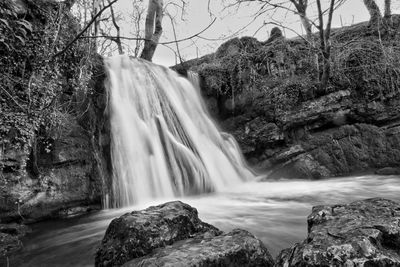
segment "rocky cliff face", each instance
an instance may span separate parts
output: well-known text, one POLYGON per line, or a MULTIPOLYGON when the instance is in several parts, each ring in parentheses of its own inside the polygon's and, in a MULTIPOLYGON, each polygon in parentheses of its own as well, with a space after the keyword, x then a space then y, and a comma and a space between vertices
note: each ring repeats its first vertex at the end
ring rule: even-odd
MULTIPOLYGON (((365 23, 333 31, 332 41, 335 46, 332 64, 333 71, 328 87, 321 91, 317 79, 318 67, 315 61, 315 56, 301 40, 286 40, 281 38, 263 43, 251 38, 233 39, 222 45, 216 53, 173 67, 183 75, 189 70, 200 73, 202 93, 205 98, 210 111, 225 131, 233 134, 251 165, 263 171, 270 170, 270 177, 316 178, 351 174, 357 172, 372 171, 389 166, 393 172, 397 172, 400 165, 400 90, 400 80, 396 72, 400 66, 394 61, 400 57, 400 51, 395 43, 400 37, 396 29, 386 30, 379 49, 379 36, 365 23), (358 43, 345 48, 340 44, 355 42, 358 43), (368 56, 369 48, 376 49, 376 54, 368 56), (390 50, 391 54, 384 54, 390 50)), ((394 17, 395 26, 399 24, 399 17, 394 17)))
POLYGON ((46 38, 58 37, 51 49, 61 49, 80 28, 76 21, 64 4, 48 0, 28 1, 11 2, 17 6, 18 17, 25 17, 24 23, 30 26, 23 44, 16 44, 2 59, 0 69, 9 76, 2 76, 2 85, 10 94, 0 94, 1 125, 0 170, 0 223, 16 221, 21 222, 33 222, 49 218, 67 217, 83 213, 93 209, 99 209, 102 195, 104 194, 110 168, 109 153, 109 131, 107 116, 107 95, 103 85, 105 77, 102 59, 93 55, 90 59, 82 58, 88 54, 86 44, 78 43, 60 57, 48 62, 49 54, 58 50, 48 50, 46 38), (11 77, 25 87, 12 83, 7 77, 11 77), (13 98, 22 101, 19 106, 12 102, 13 98), (33 103, 25 106, 24 97, 33 103), (16 68, 8 64, 8 60, 14 61, 16 68), (21 73, 21 64, 28 67, 21 73), (29 87, 30 95, 25 95, 29 87))

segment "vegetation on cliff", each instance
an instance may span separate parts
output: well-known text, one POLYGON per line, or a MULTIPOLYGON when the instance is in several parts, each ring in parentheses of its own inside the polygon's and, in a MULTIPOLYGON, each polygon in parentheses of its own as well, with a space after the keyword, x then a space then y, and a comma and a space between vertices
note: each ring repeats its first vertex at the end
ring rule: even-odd
MULTIPOLYGON (((320 177, 345 174, 389 166, 397 167, 400 157, 400 149, 393 135, 399 122, 400 80, 400 59, 399 34, 400 16, 393 15, 390 24, 372 26, 368 23, 362 23, 352 26, 332 30, 332 42, 330 78, 326 87, 319 86, 319 70, 321 66, 314 51, 305 40, 300 38, 288 39, 281 37, 260 42, 253 38, 245 37, 240 39, 236 38, 225 43, 213 54, 176 66, 177 71, 185 73, 187 69, 198 72, 202 82, 202 92, 207 100, 210 110, 219 120, 223 128, 235 136, 250 162, 265 170, 277 165, 292 170, 289 176, 304 177, 320 177), (372 126, 356 126, 371 129, 375 126, 380 133, 382 143, 388 142, 394 144, 381 153, 369 153, 367 147, 372 147, 368 140, 361 140, 365 149, 351 151, 360 162, 353 166, 350 159, 344 167, 340 164, 335 167, 325 166, 326 161, 321 161, 306 149, 301 153, 290 154, 291 147, 318 139, 321 133, 328 131, 341 131, 337 126, 364 123, 372 126), (361 159, 366 153, 369 159, 361 159), (288 158, 284 155, 292 155, 288 158)), ((333 154, 329 155, 330 161, 335 162, 333 154)), ((280 171, 275 176, 284 175, 280 171)), ((313 39, 318 40, 316 34, 313 39)))
MULTIPOLYGON (((52 57, 56 51, 72 38, 79 29, 79 25, 63 4, 58 4, 52 1, 29 1, 19 6, 7 1, 0 9, 0 11, 4 17, 0 26, 5 33, 5 37, 0 43, 2 50, 0 68, 1 76, 0 85, 2 92, 0 96, 2 116, 0 118, 2 146, 3 153, 10 149, 23 150, 27 153, 35 153, 36 139, 40 132, 49 134, 38 138, 50 138, 68 127, 68 120, 70 116, 77 116, 82 114, 73 114, 74 107, 80 104, 77 100, 79 95, 85 94, 89 89, 88 84, 91 76, 90 61, 92 56, 90 52, 90 44, 77 42, 73 48, 60 57, 52 57)), ((46 150, 50 150, 51 143, 48 139, 46 150)), ((32 171, 37 172, 36 166, 32 166, 32 171)), ((31 160, 35 161, 35 155, 31 155, 31 160)), ((36 165, 36 161, 31 163, 36 165)))
POLYGON ((72 16, 67 4, 53 1, 42 0, 40 1, 4 1, 0 6, 0 30, 4 34, 0 42, 0 114, 0 220, 34 220, 49 216, 55 211, 68 207, 72 202, 80 203, 97 194, 93 184, 88 178, 93 170, 90 135, 92 135, 91 123, 86 114, 91 110, 90 97, 93 93, 93 67, 99 64, 93 52, 93 42, 77 41, 70 49, 60 56, 54 57, 77 33, 80 29, 79 22, 72 16))

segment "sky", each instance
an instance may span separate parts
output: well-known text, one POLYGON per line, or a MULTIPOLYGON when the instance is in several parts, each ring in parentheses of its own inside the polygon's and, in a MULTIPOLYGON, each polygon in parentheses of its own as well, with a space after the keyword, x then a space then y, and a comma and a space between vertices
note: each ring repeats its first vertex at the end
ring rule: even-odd
MULTIPOLYGON (((255 37, 261 41, 268 39, 270 31, 274 25, 268 25, 260 29, 260 26, 265 22, 271 21, 268 15, 266 15, 254 20, 254 14, 260 6, 256 1, 242 6, 238 9, 224 9, 223 0, 210 0, 211 5, 210 8, 212 15, 209 13, 207 0, 187 0, 186 13, 183 20, 177 19, 175 29, 178 40, 188 37, 200 32, 208 26, 212 20, 213 15, 217 20, 200 36, 210 39, 219 39, 217 40, 208 40, 196 38, 191 40, 179 43, 179 49, 184 60, 187 60, 205 55, 214 52, 221 44, 229 39, 220 38, 251 36, 255 37)), ((362 0, 347 0, 334 14, 332 27, 348 26, 359 22, 366 21, 370 18, 367 10, 363 4, 362 0)), ((298 16, 291 13, 281 11, 274 15, 275 19, 283 21, 285 26, 294 31, 282 29, 284 34, 288 39, 297 35, 293 32, 302 33, 298 16)), ((167 66, 175 65, 177 61, 175 54, 168 48, 162 45, 159 45, 153 58, 153 62, 167 66)), ((173 32, 169 18, 165 16, 163 20, 163 35, 160 41, 173 41, 174 37, 173 32)), ((131 0, 119 0, 117 8, 126 12, 132 5, 131 0)), ((315 18, 315 6, 310 6, 307 11, 310 18, 315 18)), ((400 5, 398 2, 393 5, 393 13, 399 13, 400 5)), ((376 0, 382 11, 384 0, 376 0)), ((176 49, 176 45, 170 45, 170 47, 176 49)), ((171 9, 172 14, 175 9, 171 9)))

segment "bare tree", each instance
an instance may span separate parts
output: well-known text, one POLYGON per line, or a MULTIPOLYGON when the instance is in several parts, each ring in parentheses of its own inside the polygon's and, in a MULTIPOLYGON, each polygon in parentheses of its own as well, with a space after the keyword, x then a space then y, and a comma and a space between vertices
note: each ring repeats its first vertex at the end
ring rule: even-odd
POLYGON ((132 51, 134 56, 139 58, 141 47, 143 46, 143 42, 144 42, 141 38, 141 37, 143 33, 142 25, 144 21, 145 13, 145 8, 140 5, 139 5, 134 1, 132 4, 132 12, 130 15, 132 27, 131 26, 131 31, 130 33, 136 38, 134 47, 132 51))
POLYGON ((260 9, 256 12, 255 17, 258 17, 265 14, 270 14, 270 19, 274 20, 273 16, 274 16, 277 10, 282 10, 290 12, 295 14, 299 16, 302 25, 306 33, 307 40, 311 40, 312 36, 312 26, 315 25, 312 20, 311 21, 307 15, 307 10, 309 2, 308 0, 232 0, 228 6, 228 8, 236 6, 238 9, 242 3, 258 2, 260 5, 260 9))
MULTIPOLYGON (((116 36, 111 39, 116 43, 118 48, 119 54, 124 54, 120 36, 120 28, 116 20, 116 16, 114 12, 114 10, 112 6, 110 6, 110 7, 112 22, 116 30, 116 36)), ((108 1, 110 4, 110 0, 108 1)))
POLYGON ((74 44, 78 39, 90 39, 97 43, 96 50, 103 55, 113 55, 117 50, 120 54, 126 52, 137 57, 140 53, 141 58, 151 61, 158 45, 162 45, 173 51, 178 58, 182 59, 178 43, 187 41, 194 42, 193 39, 202 38, 200 35, 212 26, 216 20, 216 17, 211 21, 209 25, 199 32, 188 37, 178 39, 177 37, 175 17, 180 17, 180 20, 184 20, 185 7, 187 4, 187 0, 169 0, 164 4, 164 0, 149 0, 145 20, 144 16, 146 9, 143 5, 143 0, 131 0, 133 7, 133 12, 129 14, 131 25, 131 36, 121 35, 122 30, 120 22, 121 16, 112 5, 119 0, 103 0, 101 5, 93 5, 93 3, 97 3, 101 0, 76 0, 79 5, 85 7, 78 12, 83 28, 79 34, 68 43, 64 49, 54 55, 53 58, 62 54, 74 44), (161 42, 160 39, 163 32, 162 23, 164 13, 171 15, 170 10, 173 6, 175 9, 174 15, 170 17, 174 36, 174 40, 161 42), (86 14, 88 13, 93 14, 88 20, 86 14), (94 15, 95 6, 99 11, 94 15), (130 43, 133 48, 128 47, 130 43), (141 29, 144 23, 144 30, 141 29), (98 28, 93 31, 93 27, 98 28), (174 44, 175 48, 170 47, 174 44), (93 26, 97 23, 96 27, 93 26))
POLYGON ((320 53, 322 56, 323 67, 320 76, 320 85, 321 89, 326 89, 330 75, 330 68, 331 46, 330 42, 331 26, 335 6, 335 0, 330 0, 330 4, 328 14, 328 19, 325 30, 324 27, 324 19, 323 12, 320 0, 316 0, 317 4, 319 25, 318 25, 320 44, 320 53))
POLYGON ((153 57, 158 43, 162 34, 163 28, 162 30, 163 8, 163 0, 149 0, 149 4, 147 12, 146 20, 145 25, 145 41, 143 50, 140 57, 147 60, 151 61, 153 57))

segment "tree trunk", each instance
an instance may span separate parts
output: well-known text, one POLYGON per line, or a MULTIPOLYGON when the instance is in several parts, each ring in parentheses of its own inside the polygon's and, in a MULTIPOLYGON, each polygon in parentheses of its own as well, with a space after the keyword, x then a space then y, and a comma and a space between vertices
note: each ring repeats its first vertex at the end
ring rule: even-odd
MULTIPOLYGON (((374 0, 363 0, 364 3, 370 15, 370 26, 378 25, 379 22, 382 18, 379 7, 378 6, 375 2, 374 0)), ((385 3, 386 5, 386 2, 385 3)))
MULTIPOLYGON (((93 19, 99 11, 100 7, 99 0, 93 0, 92 3, 93 10, 92 17, 93 19)), ((98 35, 99 27, 99 20, 97 19, 95 19, 93 25, 94 29, 93 30, 93 36, 97 36, 98 35)), ((93 41, 94 51, 97 51, 97 41, 95 38, 93 41)))
POLYGON ((319 25, 318 24, 320 39, 320 53, 322 56, 323 67, 322 68, 322 72, 320 75, 320 90, 325 91, 329 81, 331 67, 330 63, 331 49, 330 41, 331 25, 333 16, 335 0, 330 0, 330 5, 327 24, 325 30, 324 27, 323 13, 320 0, 317 0, 318 15, 319 25))
POLYGON ((310 22, 309 21, 309 20, 306 15, 300 15, 300 19, 303 26, 306 32, 307 40, 311 40, 312 38, 312 26, 310 22))
POLYGON ((312 39, 312 25, 306 14, 306 12, 308 5, 308 0, 290 0, 291 3, 293 3, 297 11, 297 13, 300 17, 301 22, 306 32, 307 39, 310 40, 312 39))
MULTIPOLYGON (((117 44, 118 51, 120 55, 124 54, 121 40, 120 35, 120 28, 116 21, 116 19, 113 7, 111 5, 110 8, 112 20, 112 22, 117 32, 117 36, 114 38, 111 39, 117 44)), ((110 3, 110 0, 107 2, 110 3)))
POLYGON ((384 17, 386 18, 390 18, 391 16, 391 0, 385 0, 385 6, 384 17))
POLYGON ((145 41, 143 50, 140 57, 149 61, 152 61, 153 56, 157 47, 159 40, 162 34, 162 29, 163 7, 163 0, 149 0, 149 5, 146 18, 145 27, 145 41))

